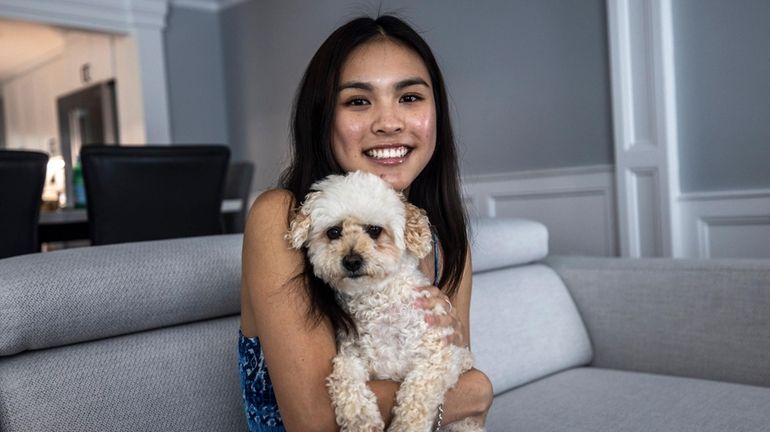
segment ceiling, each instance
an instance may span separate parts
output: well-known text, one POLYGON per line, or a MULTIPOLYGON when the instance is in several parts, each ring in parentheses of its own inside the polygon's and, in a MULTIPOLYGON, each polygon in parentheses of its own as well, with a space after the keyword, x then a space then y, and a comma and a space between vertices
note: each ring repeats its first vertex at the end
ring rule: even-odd
POLYGON ((10 20, 0 19, 0 81, 5 80, 27 68, 34 65, 59 52, 64 48, 64 31, 55 27, 10 20))

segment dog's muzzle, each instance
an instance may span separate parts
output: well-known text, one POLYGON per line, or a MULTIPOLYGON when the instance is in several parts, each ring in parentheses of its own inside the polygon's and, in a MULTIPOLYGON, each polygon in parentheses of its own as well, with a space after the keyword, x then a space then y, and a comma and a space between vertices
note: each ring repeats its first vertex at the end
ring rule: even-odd
POLYGON ((356 277, 360 276, 359 272, 363 266, 364 261, 362 256, 356 253, 350 252, 342 258, 342 266, 350 273, 351 277, 356 277))

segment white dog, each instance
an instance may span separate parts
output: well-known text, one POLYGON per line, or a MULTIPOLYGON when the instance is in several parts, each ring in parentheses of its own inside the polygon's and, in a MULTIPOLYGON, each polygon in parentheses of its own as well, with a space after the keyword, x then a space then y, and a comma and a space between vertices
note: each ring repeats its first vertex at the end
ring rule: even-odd
MULTIPOLYGON (((448 344, 444 339, 454 331, 429 326, 424 319, 426 313, 445 314, 446 310, 440 305, 429 312, 414 306, 421 293, 414 288, 432 284, 418 268, 419 260, 432 251, 432 238, 428 219, 424 212, 408 202, 384 181, 375 175, 357 171, 344 176, 333 175, 314 184, 291 224, 287 238, 296 250, 305 246, 315 274, 335 290, 338 302, 353 317, 358 334, 337 334, 338 351, 327 384, 334 407, 337 422, 343 431, 382 431, 384 427, 375 396, 365 383, 370 380, 381 379, 401 382, 389 431, 414 432, 431 430, 446 392, 456 383, 460 374, 473 366, 470 350, 448 344)), ((445 427, 449 431, 482 431, 481 427, 468 419, 445 427)))

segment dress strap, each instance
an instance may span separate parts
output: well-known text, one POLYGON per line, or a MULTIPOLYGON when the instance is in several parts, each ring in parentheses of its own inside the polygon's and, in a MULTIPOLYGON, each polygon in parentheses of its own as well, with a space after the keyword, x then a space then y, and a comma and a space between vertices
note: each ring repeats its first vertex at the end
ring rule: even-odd
POLYGON ((440 260, 439 244, 437 235, 433 227, 431 230, 433 242, 434 258, 434 278, 433 285, 437 287, 439 286, 439 276, 440 272, 439 266, 440 260))

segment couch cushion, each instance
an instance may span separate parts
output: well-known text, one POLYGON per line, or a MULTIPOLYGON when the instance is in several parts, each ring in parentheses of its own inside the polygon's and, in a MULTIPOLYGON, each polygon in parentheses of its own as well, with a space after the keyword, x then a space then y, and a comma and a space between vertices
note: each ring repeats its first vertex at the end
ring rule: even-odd
POLYGON ((545 432, 567 431, 574 432, 647 432, 654 431, 699 432, 724 432, 729 431, 770 432, 770 388, 685 378, 592 368, 578 368, 555 375, 503 394, 495 398, 487 420, 487 432, 505 432, 512 431, 545 432))
POLYGON ((528 265, 473 275, 473 295, 471 307, 471 341, 477 367, 490 377, 496 394, 556 372, 566 369, 587 364, 591 361, 592 353, 590 344, 585 328, 573 302, 559 277, 549 268, 543 265, 528 265))
POLYGON ((543 224, 531 220, 507 218, 481 218, 471 220, 470 239, 472 254, 473 272, 479 272, 529 263, 544 258, 548 253, 548 230, 543 224))
POLYGON ((227 235, 132 243, 76 249, 40 254, 26 255, 0 260, 0 356, 134 332, 171 325, 239 313, 240 257, 242 235, 227 235))
POLYGON ((233 316, 68 346, 24 353, 9 357, 0 357, 0 426, 3 432, 84 431, 219 431, 223 432, 244 431, 246 426, 239 386, 237 347, 239 317, 233 316))

